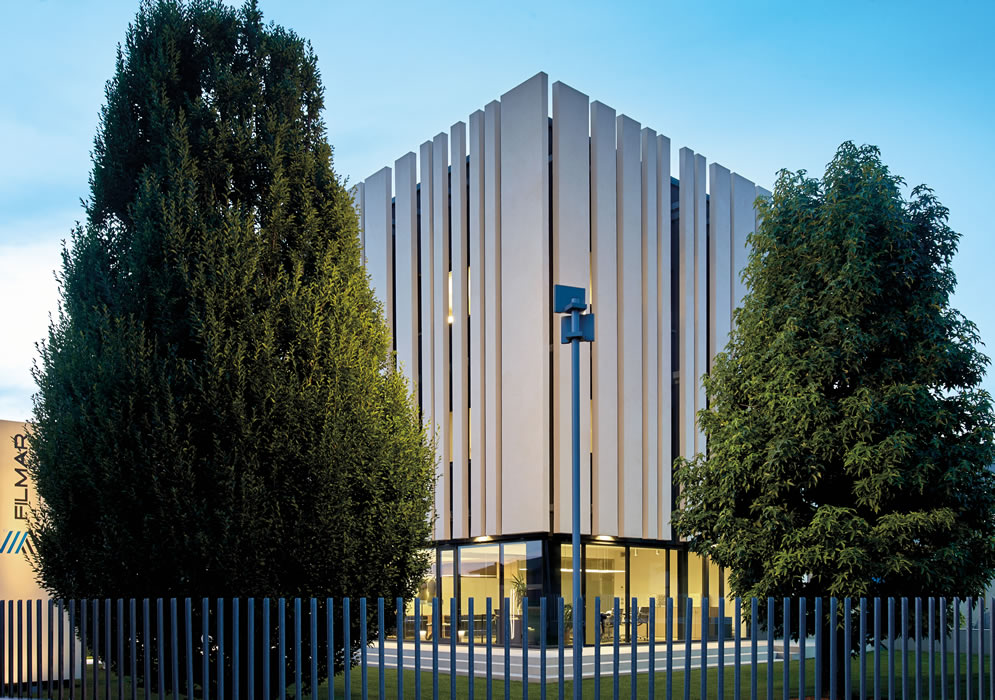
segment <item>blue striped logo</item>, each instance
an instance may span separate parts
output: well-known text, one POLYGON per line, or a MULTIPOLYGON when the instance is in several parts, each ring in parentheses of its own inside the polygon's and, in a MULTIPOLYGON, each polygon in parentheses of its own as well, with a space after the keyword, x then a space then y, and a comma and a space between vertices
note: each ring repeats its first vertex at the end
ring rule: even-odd
POLYGON ((0 554, 19 554, 23 549, 28 552, 33 554, 33 549, 31 545, 27 540, 29 532, 25 531, 8 531, 7 535, 0 546, 0 554))

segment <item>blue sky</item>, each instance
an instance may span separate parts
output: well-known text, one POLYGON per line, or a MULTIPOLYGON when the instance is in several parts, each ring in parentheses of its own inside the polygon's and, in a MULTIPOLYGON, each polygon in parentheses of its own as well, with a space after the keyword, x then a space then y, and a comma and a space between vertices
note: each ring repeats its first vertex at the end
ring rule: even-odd
MULTIPOLYGON (((778 168, 805 169, 819 175, 843 139, 879 145, 886 162, 911 185, 928 183, 951 212, 950 224, 963 235, 954 265, 960 284, 953 303, 979 326, 983 340, 995 347, 994 237, 990 221, 992 165, 995 161, 995 2, 817 2, 601 3, 545 1, 541 3, 317 2, 261 0, 264 16, 312 40, 326 86, 326 120, 338 172, 354 182, 368 176, 541 69, 671 138, 675 151, 685 145, 769 187, 778 168)), ((0 286, 3 314, 0 336, 0 419, 26 419, 31 412, 31 362, 58 297, 52 273, 60 261, 60 243, 82 212, 78 201, 87 194, 90 152, 106 80, 112 76, 116 48, 136 10, 136 2, 23 1, 6 6, 0 33, 0 286)), ((989 372, 985 387, 995 394, 995 372, 989 372)))

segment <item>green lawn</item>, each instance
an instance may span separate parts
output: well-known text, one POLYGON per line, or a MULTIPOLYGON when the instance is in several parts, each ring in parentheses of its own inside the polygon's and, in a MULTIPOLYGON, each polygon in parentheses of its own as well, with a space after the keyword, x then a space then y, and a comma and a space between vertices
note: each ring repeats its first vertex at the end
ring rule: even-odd
MULTIPOLYGON (((469 677, 456 676, 455 695, 450 695, 450 679, 448 675, 439 673, 439 698, 469 698, 469 677)), ((773 696, 777 700, 783 700, 783 662, 774 662, 773 696)), ((398 673, 387 669, 384 677, 386 698, 397 698, 398 673)), ((672 679, 673 697, 682 700, 684 696, 685 673, 675 668, 672 679)), ((701 700, 701 671, 696 669, 690 672, 690 698, 701 700)), ((758 664, 758 699, 765 700, 767 695, 767 665, 758 664)), ((741 669, 741 697, 749 699, 751 691, 751 668, 744 665, 741 669)), ((718 669, 707 669, 707 698, 717 698, 718 669)), ((379 675, 376 667, 368 669, 368 696, 375 699, 378 694, 379 675)), ((351 673, 351 698, 362 698, 360 668, 354 668, 351 673)), ((806 697, 814 696, 814 659, 806 662, 806 697)), ((414 698, 414 671, 404 671, 403 698, 414 698)), ((559 688, 555 678, 555 664, 548 669, 550 678, 546 690, 549 700, 558 698, 559 688)), ((793 660, 790 665, 791 683, 789 698, 799 698, 797 690, 799 663, 793 660)), ((873 697, 874 655, 867 654, 867 695, 873 697)), ((637 676, 636 698, 648 698, 648 673, 637 676)), ((422 672, 422 698, 432 698, 433 680, 431 672, 422 672)), ((631 676, 624 675, 619 678, 619 698, 631 698, 631 676)), ((947 698, 953 698, 953 654, 947 654, 947 698)), ((613 680, 610 675, 602 676, 600 698, 613 698, 613 680)), ((734 668, 730 666, 724 670, 726 698, 733 698, 734 668)), ((859 694, 859 659, 853 659, 851 666, 854 698, 859 694)), ((474 680, 474 697, 483 700, 486 696, 486 679, 481 676, 474 680)), ((655 680, 657 697, 666 697, 666 674, 657 672, 655 680)), ((887 674, 887 656, 882 661, 881 696, 888 697, 887 674)), ((901 697, 901 653, 896 655, 896 697, 901 697)), ((504 698, 505 684, 496 678, 493 682, 493 698, 504 698)), ((511 698, 522 698, 523 689, 521 681, 510 681, 511 698)), ((540 699, 540 686, 537 680, 530 679, 528 698, 540 699)), ((961 697, 966 697, 966 681, 963 677, 966 667, 967 655, 961 655, 961 697)), ((340 673, 334 684, 336 698, 344 698, 344 678, 340 673)), ((584 698, 594 698, 594 679, 584 679, 584 698)), ((977 693, 977 656, 972 661, 972 695, 977 693)), ((922 664, 923 696, 928 697, 926 682, 928 668, 925 656, 922 664)), ((325 700, 329 697, 328 686, 325 682, 319 687, 318 699, 325 700)), ((98 700, 103 697, 105 677, 101 671, 98 680, 98 700)), ((146 696, 140 687, 138 697, 142 700, 158 700, 157 692, 146 696)), ((117 678, 111 677, 111 698, 117 700, 117 678)), ((572 697, 572 681, 564 682, 564 697, 572 697)), ((914 674, 914 655, 910 653, 908 659, 910 677, 914 674)), ((125 698, 130 698, 130 679, 125 678, 125 698)), ((989 664, 986 658, 984 681, 987 692, 989 664)), ((908 683, 909 697, 914 697, 913 676, 908 683)), ((92 695, 92 676, 88 676, 87 697, 92 695)), ((81 700, 80 684, 77 680, 76 700, 81 700)), ((288 698, 294 698, 294 691, 291 687, 286 694, 288 698)), ((936 658, 936 675, 940 673, 938 657, 936 658)), ((828 688, 822 688, 824 697, 828 697, 828 688)), ((843 690, 840 686, 838 698, 843 698, 843 690)), ((172 695, 167 693, 167 700, 172 700, 172 695)), ((937 679, 937 698, 940 684, 937 679)), ((230 685, 226 690, 230 695, 230 685)))

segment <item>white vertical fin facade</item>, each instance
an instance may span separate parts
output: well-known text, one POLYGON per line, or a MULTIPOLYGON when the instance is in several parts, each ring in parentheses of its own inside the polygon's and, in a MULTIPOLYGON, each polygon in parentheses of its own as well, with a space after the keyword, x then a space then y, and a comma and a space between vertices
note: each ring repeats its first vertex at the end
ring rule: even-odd
POLYGON ((548 77, 541 72, 501 97, 501 261, 502 443, 503 533, 548 531, 550 524, 550 437, 551 383, 550 360, 551 326, 549 250, 549 170, 548 77))
MULTIPOLYGON (((591 276, 590 259, 590 213, 589 98, 559 81, 552 85, 553 138, 552 155, 553 283, 589 289, 591 276)), ((571 346, 560 343, 559 317, 553 321, 553 427, 554 531, 572 533, 572 411, 571 346)), ((591 427, 590 377, 591 343, 580 343, 580 475, 581 533, 590 535, 591 523, 590 445, 591 427)))
POLYGON ((657 136, 654 130, 644 127, 641 132, 641 175, 642 313, 642 367, 643 389, 642 416, 642 538, 656 538, 658 530, 658 445, 659 428, 658 421, 658 323, 659 319, 658 252, 657 178, 658 174, 657 159, 658 151, 657 136))
POLYGON ((754 201, 756 197, 756 187, 754 183, 738 174, 731 173, 731 208, 730 215, 732 234, 732 255, 731 262, 733 283, 731 293, 733 311, 741 306, 746 289, 742 274, 746 267, 748 256, 747 238, 755 229, 755 220, 754 201))
POLYGON ((657 194, 658 272, 657 285, 658 289, 657 358, 658 365, 657 458, 658 469, 657 486, 657 539, 671 539, 672 467, 673 433, 672 428, 673 402, 672 345, 672 321, 671 188, 671 156, 670 139, 662 135, 657 135, 657 194))
POLYGON ((696 154, 694 169, 694 287, 695 312, 694 333, 695 353, 693 383, 694 391, 695 453, 706 454, 706 441, 704 433, 697 424, 697 413, 706 408, 707 403, 702 376, 708 372, 709 355, 708 350, 708 308, 707 257, 708 241, 707 237, 706 160, 701 154, 696 154))
POLYGON ((731 257, 732 251, 730 205, 731 178, 729 170, 715 162, 709 165, 709 275, 709 371, 711 371, 714 357, 726 347, 731 330, 732 308, 732 268, 731 257))
POLYGON ((609 107, 597 101, 591 103, 590 175, 592 308, 596 319, 596 339, 592 346, 593 409, 592 416, 593 455, 592 534, 602 536, 615 536, 619 535, 618 494, 618 443, 619 371, 617 338, 618 334, 618 257, 616 199, 616 112, 609 107))
POLYGON ((597 321, 595 343, 581 345, 581 534, 648 541, 672 539, 673 457, 708 453, 695 416, 707 406, 702 378, 726 345, 746 287, 740 278, 748 259, 747 237, 760 223, 754 201, 771 193, 686 147, 678 152, 679 183, 671 178, 671 140, 560 82, 550 84, 541 72, 438 135, 350 190, 359 221, 361 257, 391 333, 399 366, 416 393, 426 430, 437 448, 433 538, 462 544, 471 538, 572 532, 572 382, 570 346, 560 343, 560 319, 551 310, 553 284, 585 287, 597 321))
POLYGON ((417 228, 417 157, 412 151, 395 162, 395 301, 396 305, 395 320, 395 343, 399 365, 409 384, 409 391, 415 389, 418 378, 418 283, 417 260, 418 251, 417 228))
POLYGON ((364 216, 366 224, 367 266, 374 294, 382 306, 384 320, 393 334, 393 262, 392 229, 392 184, 391 169, 386 166, 365 181, 364 216))
POLYGON ((618 415, 619 447, 619 519, 620 535, 627 537, 642 537, 642 505, 643 467, 642 453, 643 444, 641 410, 643 405, 642 343, 642 272, 640 124, 621 114, 617 119, 616 169, 619 298, 618 303, 619 324, 618 349, 620 396, 618 415))
POLYGON ((434 419, 436 426, 436 452, 443 474, 443 536, 448 539, 452 536, 451 520, 452 500, 450 368, 450 336, 448 319, 450 307, 450 261, 448 135, 440 132, 432 141, 433 232, 434 304, 432 312, 435 340, 435 391, 434 419))
POLYGON ((483 244, 484 222, 483 190, 484 180, 484 112, 478 109, 469 116, 468 208, 469 220, 468 234, 469 238, 468 249, 469 316, 468 343, 471 353, 469 359, 469 433, 470 487, 469 491, 470 523, 470 537, 477 537, 483 535, 486 518, 485 503, 486 482, 485 433, 485 357, 488 350, 483 323, 486 312, 483 287, 485 260, 483 244))
POLYGON ((687 147, 679 149, 679 278, 678 293, 679 315, 678 340, 679 344, 679 396, 678 403, 679 455, 689 459, 695 454, 695 283, 695 277, 695 153, 687 147))
POLYGON ((501 374, 502 370, 501 235, 501 104, 496 100, 485 106, 484 127, 484 282, 484 315, 483 332, 486 338, 485 365, 484 421, 486 478, 485 491, 485 511, 486 533, 490 535, 502 535, 502 487, 503 481, 502 458, 502 391, 501 374))
POLYGON ((450 129, 451 167, 450 171, 451 185, 451 277, 452 407, 452 448, 453 510, 452 537, 461 539, 468 537, 470 512, 469 497, 470 475, 468 461, 469 427, 468 416, 469 405, 468 310, 468 253, 467 249, 468 229, 467 157, 466 124, 458 121, 450 129))
MULTIPOLYGON (((435 406, 435 339, 433 317, 434 284, 432 168, 433 144, 429 141, 422 144, 420 148, 419 222, 420 250, 420 371, 419 395, 422 418, 430 439, 434 439, 436 435, 435 406)), ((435 539, 444 539, 443 466, 436 458, 435 500, 435 539)))

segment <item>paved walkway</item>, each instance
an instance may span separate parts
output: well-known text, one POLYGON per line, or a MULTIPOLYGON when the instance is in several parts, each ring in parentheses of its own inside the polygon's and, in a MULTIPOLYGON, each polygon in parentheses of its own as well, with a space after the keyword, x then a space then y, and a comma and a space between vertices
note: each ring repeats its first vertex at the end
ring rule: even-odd
MULTIPOLYGON (((439 673, 449 674, 454 661, 456 675, 469 675, 470 659, 468 645, 457 645, 455 659, 451 658, 450 644, 441 642, 438 649, 439 673)), ((523 650, 519 647, 510 649, 508 660, 510 678, 515 680, 523 679, 523 650)), ((487 651, 485 646, 476 644, 473 651, 473 668, 475 677, 485 677, 487 670, 487 651)), ((491 665, 493 679, 503 679, 505 672, 505 654, 503 646, 494 646, 492 650, 491 665)), ((539 680, 541 671, 540 648, 531 646, 527 651, 529 680, 539 680)), ((612 646, 602 646, 600 650, 601 676, 610 676, 614 671, 615 660, 612 646)), ((593 678, 596 664, 596 652, 594 647, 585 647, 583 651, 582 672, 584 678, 593 678)), ((560 660, 558 650, 555 646, 546 650, 546 678, 558 677, 560 660)), ((650 660, 649 645, 643 644, 636 648, 636 673, 648 673, 650 660)), ((631 646, 621 646, 618 661, 620 675, 629 675, 632 671, 632 659, 631 646)), ((398 668, 398 651, 396 642, 386 642, 383 651, 385 668, 398 668)), ((407 641, 402 647, 401 666, 407 670, 414 670, 416 660, 413 642, 407 641)), ((433 664, 433 652, 431 643, 422 642, 419 653, 421 671, 431 671, 433 664)), ((686 646, 681 643, 673 646, 672 667, 674 671, 684 671, 686 646)), ((667 668, 666 644, 660 643, 655 648, 655 670, 663 673, 667 668)), ((708 667, 717 667, 719 663, 719 650, 716 642, 708 645, 705 662, 708 667)), ((563 656, 564 678, 571 679, 573 672, 573 651, 567 648, 563 656)), ((690 668, 700 668, 702 664, 701 645, 696 643, 691 649, 690 668)), ((725 643, 724 648, 724 664, 728 667, 735 665, 734 643, 725 643)), ((379 665, 379 646, 373 645, 367 651, 368 664, 373 668, 379 665)), ((749 666, 751 662, 751 650, 748 643, 741 647, 740 665, 749 666)), ((766 643, 758 646, 757 663, 767 663, 766 643)), ((775 660, 783 658, 780 646, 775 651, 775 660)))

